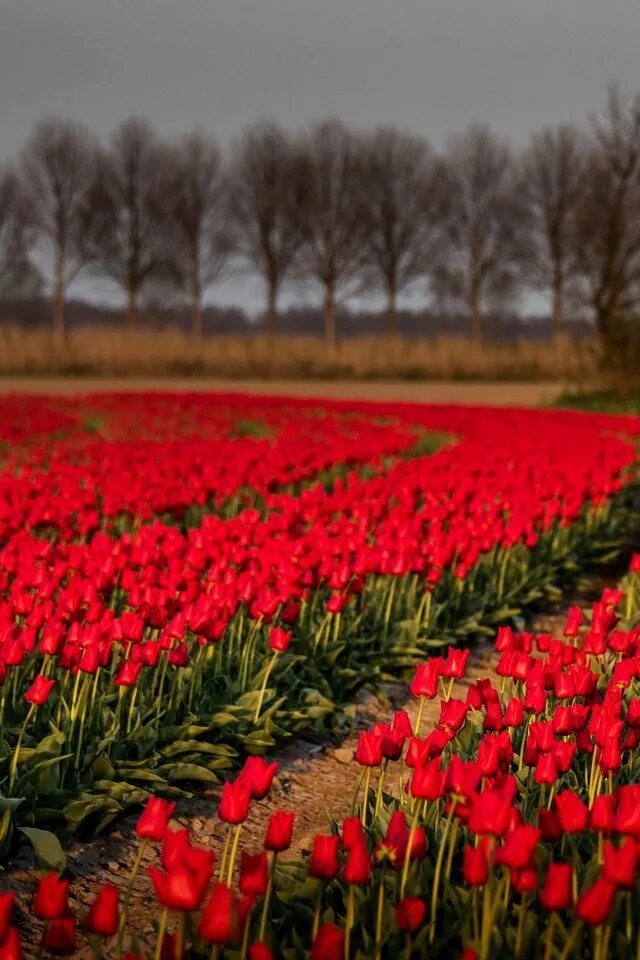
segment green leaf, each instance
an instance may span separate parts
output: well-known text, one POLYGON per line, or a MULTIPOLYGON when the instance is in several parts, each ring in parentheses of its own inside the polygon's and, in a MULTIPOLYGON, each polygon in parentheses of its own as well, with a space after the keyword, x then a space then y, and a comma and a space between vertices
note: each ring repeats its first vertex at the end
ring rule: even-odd
POLYGON ((48 831, 30 827, 20 827, 19 829, 31 842, 36 858, 39 867, 60 872, 64 871, 66 864, 66 858, 59 840, 54 834, 48 831))

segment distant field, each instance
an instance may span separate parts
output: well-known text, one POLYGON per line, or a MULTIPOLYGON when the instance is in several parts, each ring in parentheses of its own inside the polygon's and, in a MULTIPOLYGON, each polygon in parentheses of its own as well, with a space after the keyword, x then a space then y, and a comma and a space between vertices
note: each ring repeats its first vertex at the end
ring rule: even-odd
POLYGON ((503 406, 534 406, 552 403, 561 395, 562 385, 558 383, 481 382, 477 383, 453 382, 422 383, 414 381, 340 381, 296 380, 276 381, 187 378, 175 379, 155 378, 37 377, 0 377, 0 394, 33 394, 66 395, 94 392, 136 392, 159 391, 184 392, 224 392, 363 400, 473 404, 503 406))

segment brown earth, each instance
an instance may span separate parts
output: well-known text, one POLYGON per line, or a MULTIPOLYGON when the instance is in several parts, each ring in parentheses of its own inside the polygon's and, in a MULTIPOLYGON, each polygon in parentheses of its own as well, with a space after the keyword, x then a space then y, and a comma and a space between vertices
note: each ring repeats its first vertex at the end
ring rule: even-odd
POLYGON ((189 378, 130 378, 18 377, 0 377, 0 395, 17 394, 71 395, 95 392, 140 392, 144 391, 195 392, 226 392, 339 399, 434 403, 476 404, 502 406, 536 406, 550 403, 562 393, 562 383, 521 382, 391 381, 380 382, 301 380, 236 380, 189 378))

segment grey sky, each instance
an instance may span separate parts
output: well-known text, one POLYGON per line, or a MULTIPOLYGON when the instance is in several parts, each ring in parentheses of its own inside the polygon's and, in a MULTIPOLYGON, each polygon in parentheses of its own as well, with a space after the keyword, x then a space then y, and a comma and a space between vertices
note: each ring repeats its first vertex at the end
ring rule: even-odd
MULTIPOLYGON (((332 113, 359 127, 391 122, 427 136, 436 147, 471 120, 486 121, 521 144, 536 126, 568 120, 581 121, 604 101, 606 83, 616 80, 627 90, 639 89, 638 44, 640 37, 640 0, 0 0, 0 159, 10 158, 21 146, 37 118, 49 112, 88 122, 102 135, 131 113, 147 115, 162 133, 175 134, 198 125, 215 132, 224 143, 257 117, 268 116, 294 128, 332 113)), ((254 297, 250 285, 240 291, 246 303, 254 297)), ((240 287, 233 285, 223 299, 235 299, 240 287)))

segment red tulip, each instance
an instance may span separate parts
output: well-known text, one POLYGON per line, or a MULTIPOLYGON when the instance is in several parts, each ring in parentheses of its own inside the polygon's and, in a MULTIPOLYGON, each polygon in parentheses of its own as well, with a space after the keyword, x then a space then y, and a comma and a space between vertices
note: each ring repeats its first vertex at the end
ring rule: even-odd
POLYGON ((310 960, 342 960, 344 951, 344 932, 331 923, 325 923, 319 930, 314 941, 311 949, 310 960))
POLYGON ((338 854, 340 839, 339 835, 315 835, 313 850, 309 862, 309 876, 331 881, 339 872, 339 863, 338 854))
POLYGON ((273 780, 278 770, 279 765, 277 762, 269 763, 262 757, 254 756, 249 756, 246 760, 237 780, 245 783, 249 789, 250 795, 252 799, 261 800, 268 794, 271 788, 273 780))
POLYGON ((578 795, 571 790, 566 789, 557 794, 554 801, 554 805, 555 811, 561 830, 566 833, 575 833, 580 832, 585 829, 588 820, 589 812, 588 808, 578 795))
POLYGON ((364 843, 356 843, 348 852, 343 871, 344 880, 349 884, 360 885, 366 884, 371 874, 371 859, 364 843))
POLYGON ((15 897, 13 893, 9 892, 0 892, 0 942, 5 938, 11 925, 15 897))
POLYGON ((564 910, 571 906, 572 900, 572 888, 573 866, 569 863, 560 863, 550 862, 544 884, 540 891, 540 903, 547 911, 555 911, 564 910))
POLYGON ((275 627, 270 630, 268 644, 271 649, 278 652, 286 652, 290 645, 292 636, 291 632, 286 630, 281 627, 275 627))
POLYGON ((56 872, 50 872, 39 880, 33 904, 34 913, 41 919, 50 920, 67 912, 68 908, 68 898, 69 882, 60 878, 56 872))
POLYGON ((23 960, 23 954, 18 931, 15 926, 10 926, 4 936, 0 944, 0 960, 23 960))
POLYGON ((198 934, 205 942, 220 945, 227 945, 235 938, 236 915, 236 908, 232 890, 226 885, 222 883, 216 883, 213 887, 210 897, 202 913, 198 928, 198 934))
POLYGON ((85 917, 84 925, 87 930, 106 938, 113 936, 117 931, 119 923, 119 890, 111 884, 105 884, 100 890, 96 899, 85 917))
POLYGON ((576 915, 585 923, 591 926, 599 926, 607 920, 612 910, 616 891, 615 885, 605 878, 600 877, 587 889, 580 894, 576 906, 576 915))
POLYGON ((240 892, 245 895, 263 896, 266 891, 268 882, 268 859, 267 854, 263 852, 253 855, 243 851, 241 855, 240 877, 239 886, 240 892))
POLYGON ((426 911, 426 904, 422 899, 414 897, 405 897, 397 904, 395 912, 396 920, 396 924, 399 930, 406 932, 413 932, 419 928, 424 922, 426 911))
POLYGON ((483 885, 487 882, 489 874, 489 864, 486 851, 483 845, 476 847, 465 845, 463 852, 463 874, 464 882, 472 886, 478 886, 483 885))
POLYGON ((149 797, 145 807, 136 824, 135 831, 138 837, 155 841, 162 841, 166 834, 169 822, 175 810, 176 803, 157 797, 149 797))
POLYGON ((55 684, 55 680, 50 680, 39 674, 33 682, 24 696, 25 701, 40 706, 44 704, 48 699, 55 684))
POLYGON ((75 916, 69 912, 53 919, 44 932, 42 943, 44 951, 58 955, 70 955, 75 951, 76 941, 76 921, 75 916))
POLYGON ((286 850, 291 844, 292 835, 295 816, 294 812, 277 811, 269 817, 264 844, 265 848, 272 851, 279 852, 286 850))
POLYGON ((249 786, 240 778, 233 782, 227 781, 223 786, 220 803, 218 809, 218 815, 221 820, 230 824, 238 824, 245 821, 249 813, 250 797, 249 786))

